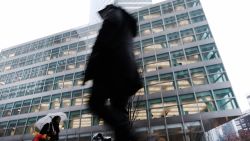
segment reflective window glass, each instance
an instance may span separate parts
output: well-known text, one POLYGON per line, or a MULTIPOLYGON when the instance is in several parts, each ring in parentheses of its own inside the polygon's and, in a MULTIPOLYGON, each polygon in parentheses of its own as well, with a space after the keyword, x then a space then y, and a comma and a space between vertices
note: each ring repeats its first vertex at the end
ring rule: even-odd
POLYGON ((192 79, 193 85, 203 85, 208 84, 206 73, 204 69, 205 68, 194 68, 196 69, 192 69, 190 70, 192 79))
POLYGON ((180 89, 187 88, 191 87, 191 81, 187 70, 185 70, 181 71, 175 72, 175 76, 177 80, 176 79, 177 83, 177 87, 180 89))
POLYGON ((223 68, 222 64, 216 64, 218 65, 207 66, 206 68, 207 70, 210 83, 215 83, 228 81, 228 80, 224 67, 223 68))
POLYGON ((173 33, 167 34, 168 39, 168 43, 170 47, 177 47, 181 45, 182 45, 180 38, 179 32, 175 32, 173 33))

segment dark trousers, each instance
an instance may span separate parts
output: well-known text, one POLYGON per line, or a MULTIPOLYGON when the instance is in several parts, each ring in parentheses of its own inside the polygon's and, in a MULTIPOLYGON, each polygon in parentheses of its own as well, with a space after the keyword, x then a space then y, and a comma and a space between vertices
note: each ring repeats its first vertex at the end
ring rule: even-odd
POLYGON ((127 109, 127 104, 130 96, 129 95, 126 91, 119 88, 108 86, 110 87, 107 87, 102 84, 97 84, 94 82, 92 89, 92 93, 90 97, 89 104, 90 110, 95 114, 104 120, 104 122, 108 124, 114 131, 115 135, 115 140, 118 141, 129 141, 129 137, 131 133, 129 121, 129 117, 127 109), (110 99, 110 104, 107 105, 107 100, 110 99))

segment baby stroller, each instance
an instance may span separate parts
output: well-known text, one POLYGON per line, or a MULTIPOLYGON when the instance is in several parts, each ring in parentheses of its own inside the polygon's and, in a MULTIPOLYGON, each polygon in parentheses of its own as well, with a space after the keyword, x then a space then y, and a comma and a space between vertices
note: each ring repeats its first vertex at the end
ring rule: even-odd
POLYGON ((111 137, 105 137, 100 133, 95 133, 92 138, 91 141, 111 141, 111 137))

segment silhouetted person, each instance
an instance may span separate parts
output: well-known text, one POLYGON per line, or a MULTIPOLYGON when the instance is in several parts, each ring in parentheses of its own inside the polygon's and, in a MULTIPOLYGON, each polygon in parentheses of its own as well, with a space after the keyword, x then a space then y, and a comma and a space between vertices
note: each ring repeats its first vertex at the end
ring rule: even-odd
POLYGON ((48 138, 48 141, 58 141, 59 139, 59 131, 60 133, 59 124, 61 119, 60 116, 55 116, 50 123, 46 123, 43 127, 40 132, 40 134, 47 134, 48 138))
POLYGON ((131 129, 129 125, 129 121, 128 112, 126 108, 129 98, 137 92, 142 86, 133 53, 133 37, 135 37, 137 32, 137 21, 129 14, 123 9, 119 7, 112 5, 108 5, 103 9, 99 11, 100 16, 102 17, 104 21, 100 30, 87 65, 85 73, 84 83, 89 80, 93 80, 92 94, 90 98, 89 103, 90 110, 104 120, 107 124, 111 126, 115 133, 115 141, 132 141, 136 140, 134 134, 131 129), (110 100, 110 105, 106 104, 108 99, 110 100))

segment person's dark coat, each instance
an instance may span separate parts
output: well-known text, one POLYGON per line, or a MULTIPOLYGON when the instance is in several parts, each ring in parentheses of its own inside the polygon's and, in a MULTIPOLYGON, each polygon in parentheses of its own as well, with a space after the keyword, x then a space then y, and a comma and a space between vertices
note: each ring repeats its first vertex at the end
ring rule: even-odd
POLYGON ((97 84, 105 85, 106 89, 124 90, 128 90, 128 95, 132 95, 136 93, 142 86, 136 64, 133 52, 133 37, 135 37, 137 32, 137 21, 123 9, 115 6, 107 6, 104 10, 108 11, 104 18, 104 21, 100 30, 92 51, 89 61, 86 68, 84 82, 93 79, 96 86, 97 84))
POLYGON ((50 140, 48 141, 55 141, 59 140, 59 134, 60 130, 59 128, 59 124, 55 122, 50 122, 52 123, 46 123, 40 131, 40 134, 48 134, 46 135, 50 137, 50 140))

